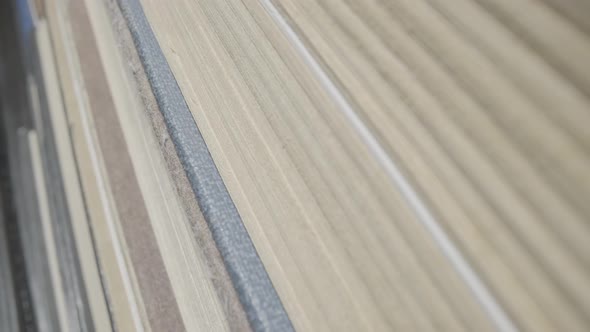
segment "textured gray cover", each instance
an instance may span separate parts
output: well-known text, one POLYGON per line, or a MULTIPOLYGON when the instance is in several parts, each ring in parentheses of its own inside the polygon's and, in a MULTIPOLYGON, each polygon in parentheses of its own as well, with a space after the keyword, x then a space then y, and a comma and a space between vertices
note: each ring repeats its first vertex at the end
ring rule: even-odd
POLYGON ((153 33, 138 0, 117 0, 128 25, 158 104, 162 113, 178 154, 186 172, 203 214, 208 224, 251 325, 254 331, 293 331, 292 325, 257 253, 209 152, 205 142, 193 118, 177 83, 153 33))

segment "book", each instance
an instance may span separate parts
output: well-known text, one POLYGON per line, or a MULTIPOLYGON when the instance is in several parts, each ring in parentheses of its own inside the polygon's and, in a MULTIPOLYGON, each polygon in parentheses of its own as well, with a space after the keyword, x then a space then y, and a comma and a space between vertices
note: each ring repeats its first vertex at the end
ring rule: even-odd
MULTIPOLYGON (((125 0, 81 1, 49 0, 27 3, 32 28, 19 39, 23 74, 13 80, 26 101, 12 100, 4 83, 2 99, 26 109, 27 117, 5 111, 3 118, 12 186, 22 191, 16 211, 22 239, 22 254, 29 270, 47 271, 47 286, 34 288, 34 278, 20 287, 30 292, 37 325, 50 317, 55 330, 338 331, 586 331, 590 312, 588 217, 590 147, 590 68, 585 63, 590 54, 586 15, 589 7, 578 1, 474 0, 443 1, 369 0, 365 1, 333 0, 125 0), (32 225, 41 225, 44 234, 26 235, 32 225)), ((12 277, 19 266, 1 263, 12 277)))

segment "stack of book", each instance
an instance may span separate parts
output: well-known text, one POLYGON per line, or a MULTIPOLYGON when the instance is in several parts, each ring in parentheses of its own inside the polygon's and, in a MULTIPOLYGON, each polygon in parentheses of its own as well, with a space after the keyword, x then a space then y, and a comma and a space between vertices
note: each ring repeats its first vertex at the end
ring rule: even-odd
POLYGON ((590 6, 581 1, 521 0, 197 0, 15 0, 4 4, 0 42, 2 119, 0 265, 0 326, 2 330, 93 331, 584 331, 590 329, 590 161, 590 6))

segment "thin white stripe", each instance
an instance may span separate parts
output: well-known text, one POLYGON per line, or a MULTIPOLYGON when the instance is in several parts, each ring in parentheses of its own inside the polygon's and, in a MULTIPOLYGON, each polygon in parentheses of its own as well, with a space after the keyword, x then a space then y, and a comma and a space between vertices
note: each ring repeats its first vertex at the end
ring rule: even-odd
POLYGON ((268 13, 301 55, 306 63, 312 70, 321 83, 349 120, 369 149, 381 164, 425 228, 429 231, 440 248, 463 279, 496 326, 501 331, 512 332, 518 330, 482 281, 444 231, 395 163, 389 156, 381 145, 328 76, 278 10, 273 4, 271 0, 261 0, 268 13))

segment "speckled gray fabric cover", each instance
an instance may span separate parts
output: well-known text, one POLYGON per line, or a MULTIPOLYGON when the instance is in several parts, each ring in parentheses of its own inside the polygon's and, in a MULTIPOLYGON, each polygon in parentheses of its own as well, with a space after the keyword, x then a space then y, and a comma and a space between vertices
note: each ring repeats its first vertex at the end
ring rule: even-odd
POLYGON ((209 152, 205 142, 190 112, 178 85, 153 33, 138 0, 117 0, 134 39, 135 45, 146 72, 154 94, 180 158, 204 216, 211 230, 215 242, 223 258, 224 262, 254 331, 294 331, 293 327, 257 253, 209 152))

